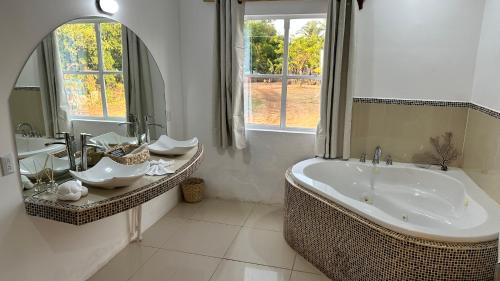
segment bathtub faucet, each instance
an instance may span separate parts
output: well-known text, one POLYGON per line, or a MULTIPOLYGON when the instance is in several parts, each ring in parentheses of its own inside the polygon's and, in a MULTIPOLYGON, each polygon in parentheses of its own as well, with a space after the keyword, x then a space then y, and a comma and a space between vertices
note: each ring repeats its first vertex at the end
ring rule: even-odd
POLYGON ((375 165, 380 163, 380 159, 382 154, 382 150, 380 146, 377 146, 375 150, 372 163, 375 165))

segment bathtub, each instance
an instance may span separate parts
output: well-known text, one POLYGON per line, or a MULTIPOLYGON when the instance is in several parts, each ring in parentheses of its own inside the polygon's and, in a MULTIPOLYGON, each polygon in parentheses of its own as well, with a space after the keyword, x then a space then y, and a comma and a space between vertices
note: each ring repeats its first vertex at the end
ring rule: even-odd
POLYGON ((437 168, 423 169, 412 164, 396 163, 390 167, 384 164, 361 163, 355 159, 348 161, 316 159, 309 159, 296 164, 287 171, 285 205, 285 238, 290 245, 334 280, 492 280, 498 256, 498 232, 500 228, 499 207, 460 169, 452 168, 444 173, 437 168), (309 242, 310 237, 315 237, 316 242, 309 242))

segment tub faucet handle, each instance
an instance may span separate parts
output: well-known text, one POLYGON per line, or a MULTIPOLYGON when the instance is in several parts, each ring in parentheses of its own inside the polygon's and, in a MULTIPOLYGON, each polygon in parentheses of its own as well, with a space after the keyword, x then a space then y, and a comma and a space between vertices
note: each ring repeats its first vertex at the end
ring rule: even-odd
POLYGON ((372 164, 373 163, 375 165, 380 163, 380 159, 382 158, 382 150, 380 146, 377 146, 374 153, 373 158, 372 164))
POLYGON ((365 163, 366 161, 366 156, 367 156, 366 152, 363 152, 360 157, 360 162, 365 163))
POLYGON ((391 155, 387 155, 386 160, 386 164, 389 165, 393 165, 392 155, 391 157, 391 155))

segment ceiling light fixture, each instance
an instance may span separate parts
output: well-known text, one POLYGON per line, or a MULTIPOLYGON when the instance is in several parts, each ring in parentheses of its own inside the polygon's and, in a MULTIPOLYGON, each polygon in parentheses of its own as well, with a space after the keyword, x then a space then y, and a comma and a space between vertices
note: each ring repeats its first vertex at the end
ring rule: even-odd
POLYGON ((99 9, 100 10, 104 13, 109 14, 111 15, 115 13, 119 10, 119 6, 116 0, 97 0, 97 5, 99 9))

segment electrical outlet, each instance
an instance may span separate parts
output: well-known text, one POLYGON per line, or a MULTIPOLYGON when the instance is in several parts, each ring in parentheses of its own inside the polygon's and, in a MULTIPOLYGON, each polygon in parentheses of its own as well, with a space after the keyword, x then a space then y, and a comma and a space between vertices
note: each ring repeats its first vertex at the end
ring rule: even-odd
POLYGON ((14 173, 15 171, 14 165, 13 158, 11 153, 8 154, 1 157, 0 158, 0 163, 2 174, 2 176, 6 176, 14 173))

